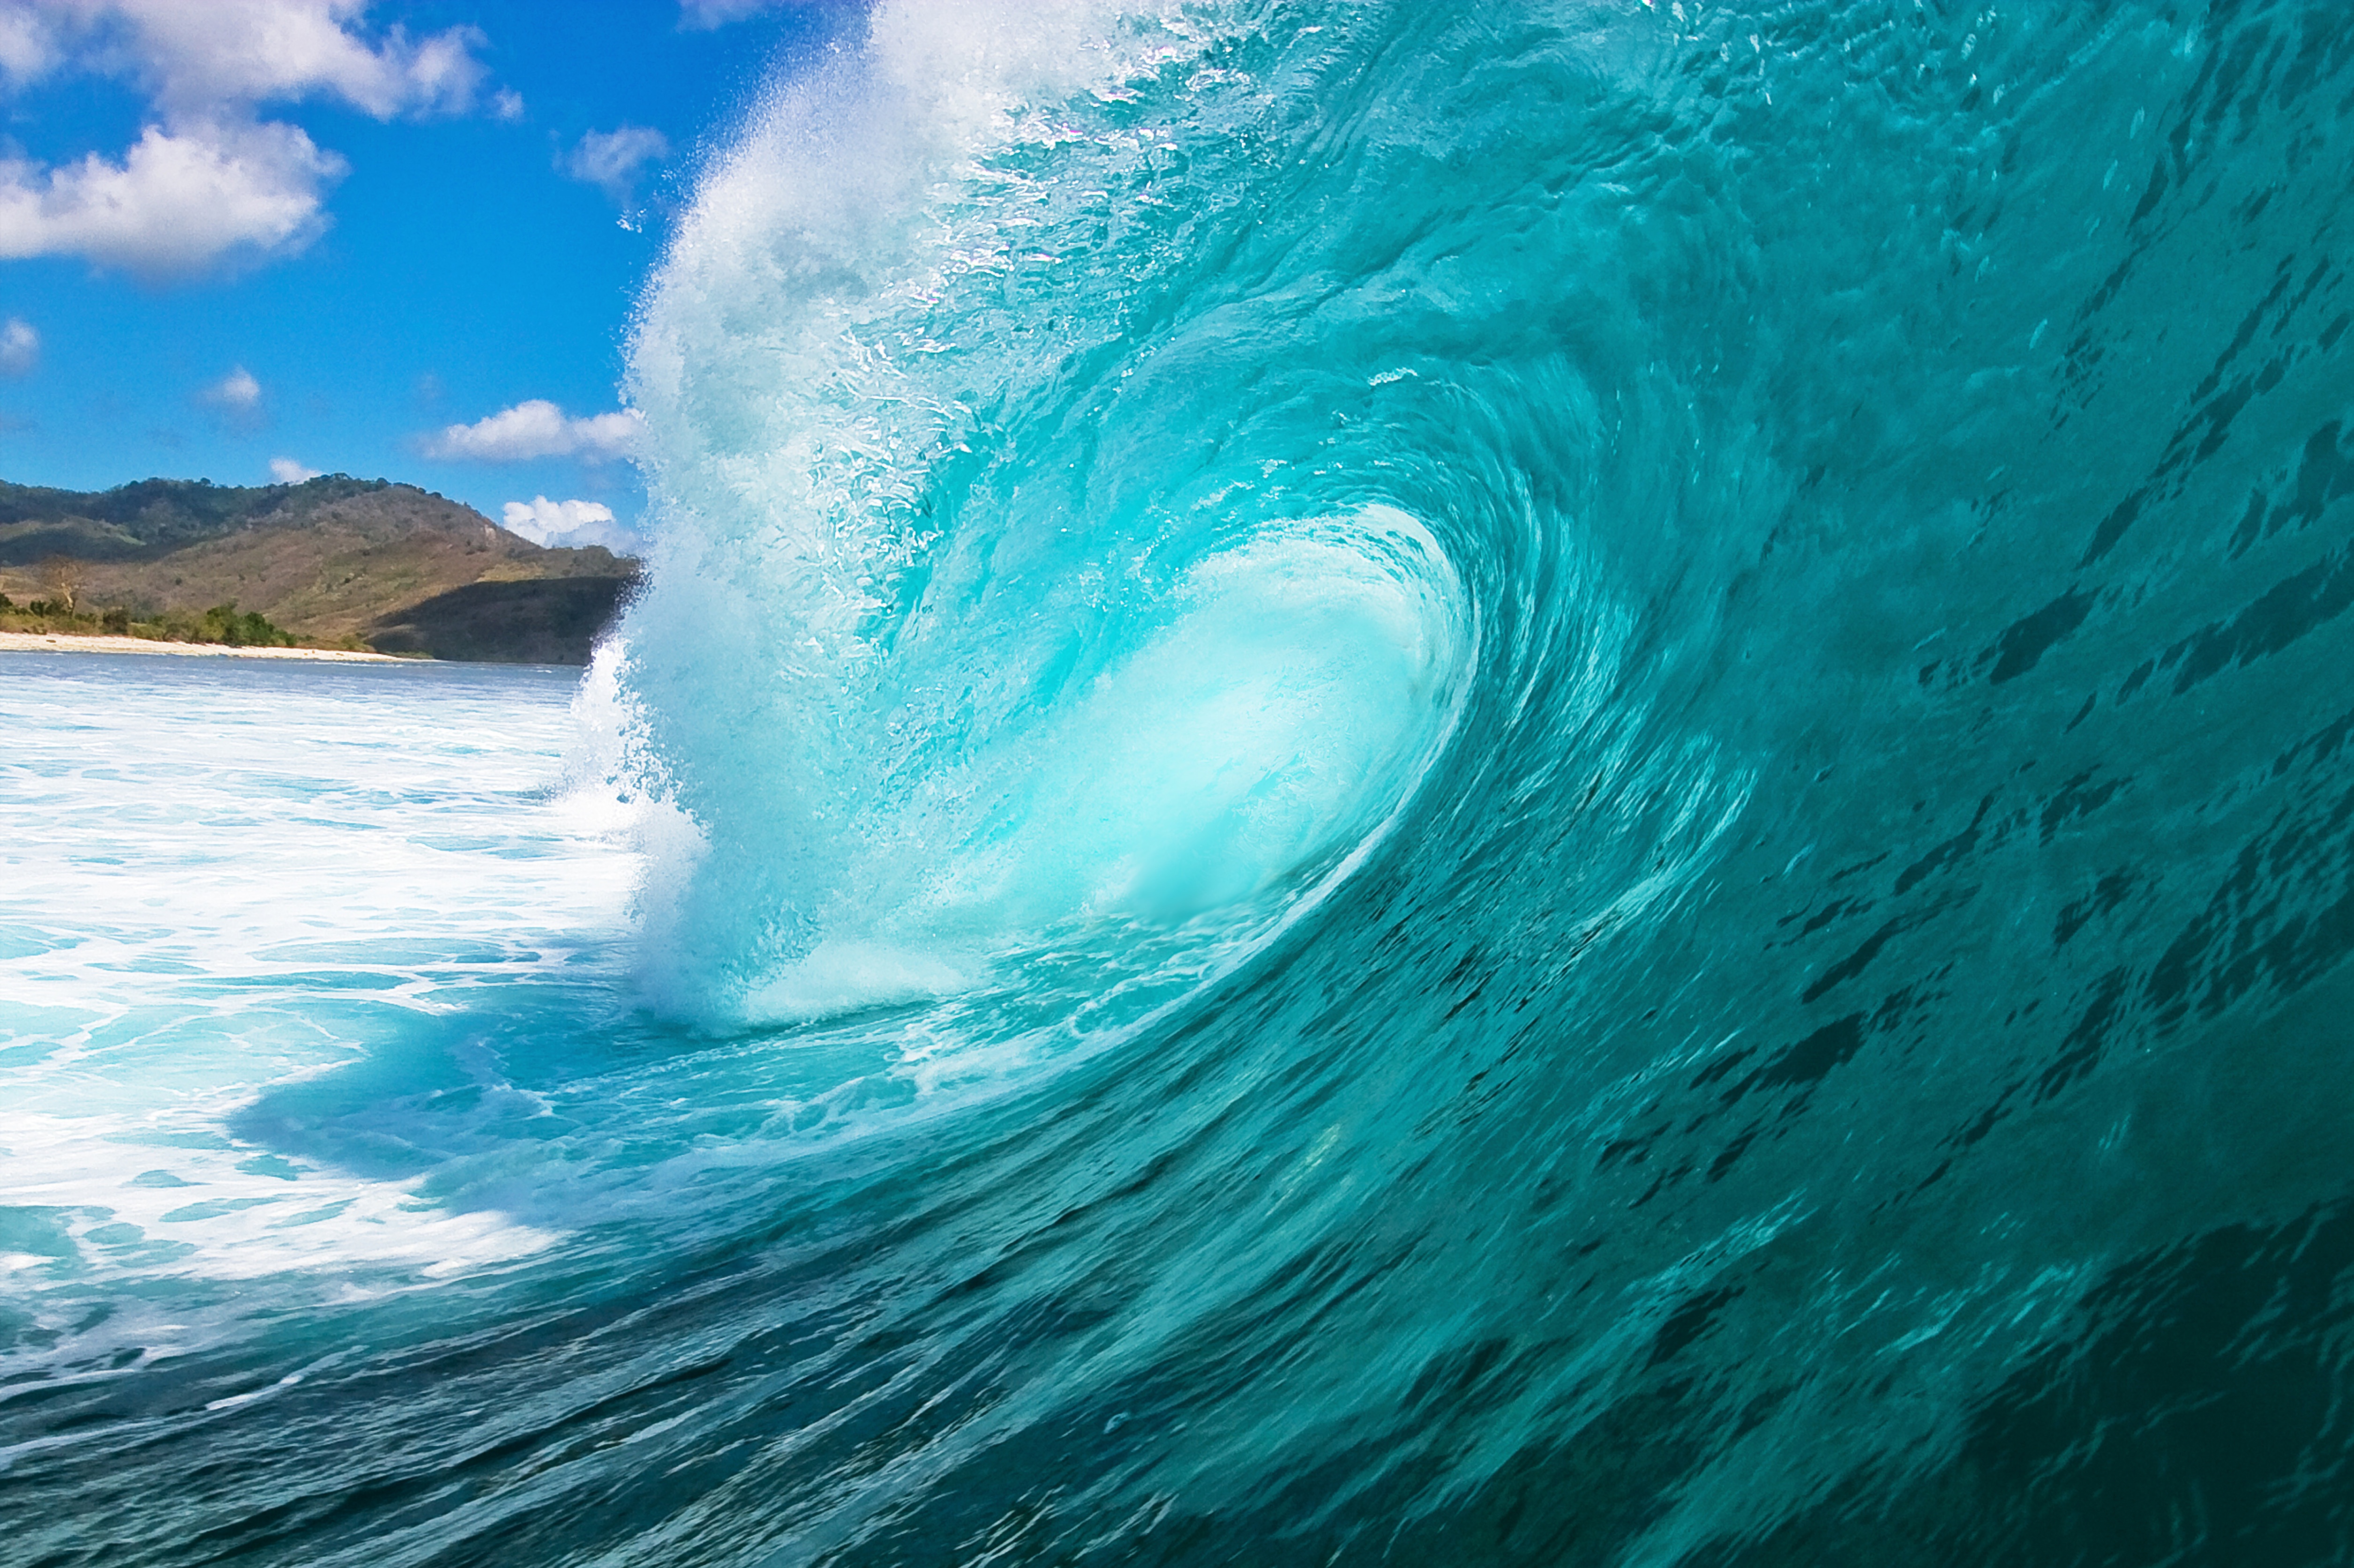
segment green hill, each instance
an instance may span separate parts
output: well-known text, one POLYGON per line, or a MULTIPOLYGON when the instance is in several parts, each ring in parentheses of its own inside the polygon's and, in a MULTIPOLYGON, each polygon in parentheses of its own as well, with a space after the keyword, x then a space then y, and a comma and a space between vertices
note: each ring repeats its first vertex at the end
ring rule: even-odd
POLYGON ((635 580, 637 563, 599 547, 546 549, 507 531, 472 509, 409 485, 333 475, 296 484, 231 488, 200 481, 145 480, 95 494, 0 483, 0 592, 20 607, 38 603, 145 624, 183 624, 224 603, 261 618, 308 643, 493 662, 581 662, 635 580))

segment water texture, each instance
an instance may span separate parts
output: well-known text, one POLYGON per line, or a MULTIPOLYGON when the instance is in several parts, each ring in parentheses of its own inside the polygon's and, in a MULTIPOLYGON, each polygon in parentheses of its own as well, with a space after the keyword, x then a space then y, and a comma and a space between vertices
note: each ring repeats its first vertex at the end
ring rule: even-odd
POLYGON ((12 1563, 111 1564, 2335 1563, 2349 1559, 2354 1074, 2354 409, 2348 392, 2354 33, 2332 6, 2266 4, 991 5, 884 5, 715 154, 638 315, 630 357, 658 535, 650 586, 586 683, 487 672, 168 670, 22 655, 2 670, 9 835, 0 1451, 12 1563))

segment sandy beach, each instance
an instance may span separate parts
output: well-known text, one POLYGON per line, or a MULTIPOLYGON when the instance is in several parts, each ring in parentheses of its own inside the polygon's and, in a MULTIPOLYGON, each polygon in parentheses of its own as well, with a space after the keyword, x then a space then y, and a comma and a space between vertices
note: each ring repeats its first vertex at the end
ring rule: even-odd
POLYGON ((154 654, 332 662, 408 662, 413 661, 375 652, 298 648, 235 646, 161 641, 120 635, 72 635, 0 631, 0 652, 22 652, 154 654))

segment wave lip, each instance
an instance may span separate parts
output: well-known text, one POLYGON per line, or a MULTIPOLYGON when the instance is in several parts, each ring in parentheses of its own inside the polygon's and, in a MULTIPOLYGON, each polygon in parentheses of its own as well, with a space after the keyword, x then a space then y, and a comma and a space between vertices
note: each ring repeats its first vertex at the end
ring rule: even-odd
MULTIPOLYGON (((1067 333, 1039 336, 1021 318, 1069 279, 1094 217, 1055 194, 1068 181, 1146 177, 1173 132, 1150 122, 1107 130, 1173 77, 1213 94, 1224 77, 1185 74, 1247 19, 1179 7, 883 8, 863 50, 779 91, 709 173, 642 311, 631 364, 658 526, 649 589, 631 615, 618 701, 630 715, 639 789, 676 819, 647 889, 646 991, 664 1012, 729 1030, 970 992, 1003 954, 1076 920, 1182 926, 1311 886, 1408 795, 1469 684, 1476 618, 1455 567, 1431 530, 1382 493, 1328 496, 1284 479, 1315 459, 1306 429, 1156 474, 1140 450, 1187 442, 1184 403, 1159 400, 1193 348, 1136 329, 1150 280, 1109 283, 1067 333), (1070 421, 1108 398, 1122 410, 1091 462, 1066 462, 1070 421)), ((1155 197, 1141 186, 1113 199, 1142 212, 1155 197)))

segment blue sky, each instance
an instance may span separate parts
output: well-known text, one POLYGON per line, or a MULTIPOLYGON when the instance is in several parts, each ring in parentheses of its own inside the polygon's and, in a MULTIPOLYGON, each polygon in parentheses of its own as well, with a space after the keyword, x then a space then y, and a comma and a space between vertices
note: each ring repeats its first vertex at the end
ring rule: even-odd
POLYGON ((507 520, 506 503, 534 507, 524 531, 584 541, 630 527, 642 508, 618 387, 630 311, 705 152, 773 76, 857 25, 852 5, 773 0, 0 0, 0 81, 8 117, 0 148, 0 479, 92 490, 156 474, 249 485, 310 470, 411 481, 507 520))

